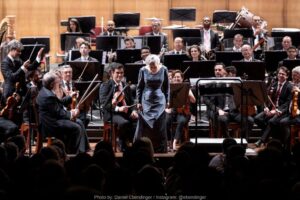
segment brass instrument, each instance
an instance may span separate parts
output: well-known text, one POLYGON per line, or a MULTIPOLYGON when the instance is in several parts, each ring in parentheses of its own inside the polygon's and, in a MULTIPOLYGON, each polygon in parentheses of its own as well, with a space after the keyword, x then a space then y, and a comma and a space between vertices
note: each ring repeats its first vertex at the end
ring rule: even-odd
POLYGON ((297 116, 298 106, 298 102, 299 88, 296 86, 295 85, 292 93, 293 94, 292 99, 291 115, 293 118, 297 116))

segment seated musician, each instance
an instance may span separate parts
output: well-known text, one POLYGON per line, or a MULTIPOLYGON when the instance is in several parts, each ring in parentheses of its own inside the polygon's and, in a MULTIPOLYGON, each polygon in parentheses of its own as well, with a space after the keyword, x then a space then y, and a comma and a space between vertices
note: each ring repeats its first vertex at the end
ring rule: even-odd
MULTIPOLYGON (((208 96, 204 97, 204 103, 206 104, 207 108, 207 114, 209 118, 212 122, 212 126, 213 126, 215 130, 215 134, 216 134, 222 137, 230 137, 228 129, 228 125, 230 121, 232 122, 236 122, 240 123, 241 121, 241 115, 239 111, 236 107, 234 102, 233 95, 223 94, 224 95, 219 95, 207 97, 208 96)), ((214 72, 216 77, 225 77, 227 76, 227 72, 223 63, 216 63, 216 64, 214 68, 214 72)), ((254 121, 252 117, 248 115, 248 127, 244 127, 242 128, 247 128, 248 130, 252 130, 252 128, 254 121)), ((217 84, 212 85, 208 85, 207 87, 216 87, 214 88, 223 87, 229 87, 225 84, 217 84)))
POLYGON ((79 22, 76 18, 72 18, 68 21, 67 32, 68 33, 82 33, 82 32, 79 22))
POLYGON ((281 42, 282 46, 282 49, 281 50, 285 51, 289 50, 287 49, 293 45, 292 42, 292 38, 289 36, 284 36, 282 39, 282 44, 281 42))
POLYGON ((60 100, 56 95, 56 89, 60 88, 61 82, 61 78, 54 72, 49 72, 44 75, 43 80, 43 86, 38 95, 36 101, 38 106, 41 131, 44 136, 49 136, 58 138, 62 140, 66 144, 67 153, 74 154, 87 151, 90 149, 85 127, 82 121, 76 117, 80 116, 79 115, 79 110, 76 108, 69 111, 63 108, 64 106, 70 104, 72 100, 72 96, 77 94, 74 92, 69 96, 64 97, 60 100))
POLYGON ((288 148, 290 143, 290 125, 299 125, 300 123, 300 111, 298 105, 300 105, 300 98, 298 98, 298 96, 300 89, 300 66, 298 66, 292 69, 292 88, 290 102, 289 100, 288 105, 286 108, 286 115, 280 120, 279 124, 282 130, 281 135, 280 139, 287 149, 288 148))
POLYGON ((126 150, 126 149, 133 139, 134 131, 132 122, 138 118, 137 111, 131 107, 134 103, 134 99, 132 98, 132 94, 130 88, 126 86, 124 82, 122 81, 124 77, 124 66, 119 63, 111 63, 111 79, 101 85, 99 93, 100 102, 103 109, 103 118, 104 122, 112 121, 113 124, 117 124, 118 128, 119 136, 118 134, 119 140, 119 144, 122 151, 126 150))
MULTIPOLYGON (((289 48, 288 46, 287 53, 288 57, 284 59, 285 60, 294 60, 298 59, 298 49, 294 46, 290 46, 289 48)), ((282 62, 281 60, 278 64, 278 67, 284 66, 283 65, 283 59, 282 62)))
POLYGON ((134 62, 137 64, 145 64, 146 57, 151 54, 150 49, 151 48, 147 46, 143 46, 141 49, 141 57, 142 59, 138 61, 134 62))
POLYGON ((244 44, 241 49, 242 54, 244 58, 240 61, 250 62, 261 61, 256 59, 255 60, 253 53, 253 51, 250 45, 248 44, 244 44))
POLYGON ((279 122, 285 115, 289 104, 292 87, 288 80, 289 74, 289 70, 285 67, 280 67, 277 71, 277 81, 270 84, 270 88, 268 92, 268 95, 271 100, 268 100, 268 106, 264 108, 264 111, 256 115, 254 119, 258 127, 262 129, 263 134, 259 140, 255 144, 258 148, 261 144, 269 142, 267 141, 271 132, 273 136, 277 136, 273 133, 279 128, 279 122))
POLYGON ((24 62, 20 59, 21 51, 23 50, 23 46, 20 42, 16 40, 13 40, 9 42, 9 51, 8 55, 4 58, 1 64, 1 71, 3 75, 4 79, 3 88, 3 103, 5 104, 7 98, 13 94, 16 89, 16 84, 18 81, 19 85, 19 89, 20 87, 19 93, 21 96, 25 95, 26 91, 26 86, 25 75, 28 71, 35 70, 40 64, 41 59, 42 61, 42 54, 43 48, 40 49, 37 56, 36 60, 32 63, 28 60, 24 62))
POLYGON ((254 40, 254 46, 258 44, 260 44, 254 49, 255 51, 259 51, 261 52, 263 48, 263 43, 260 43, 265 36, 266 32, 266 31, 263 26, 262 21, 260 16, 254 15, 252 18, 252 28, 254 40))
POLYGON ((201 53, 200 47, 197 45, 193 45, 189 47, 188 51, 188 55, 191 59, 193 61, 200 61, 207 60, 201 53))
MULTIPOLYGON (((62 80, 61 85, 64 93, 63 97, 66 96, 72 96, 70 95, 74 92, 76 92, 76 88, 74 87, 73 76, 73 71, 70 65, 65 65, 59 68, 61 68, 61 76, 62 80)), ((80 114, 78 117, 84 124, 86 128, 89 123, 89 120, 86 115, 86 110, 85 112, 80 105, 80 114)), ((66 106, 68 110, 69 109, 72 108, 70 104, 66 106)), ((81 95, 83 94, 78 94, 81 95)))
POLYGON ((115 22, 111 20, 108 20, 106 24, 106 31, 103 32, 99 35, 104 36, 116 36, 120 35, 119 33, 115 31, 115 22))
MULTIPOLYGON (((175 134, 173 137, 173 150, 176 150, 176 145, 181 139, 183 134, 183 130, 184 126, 188 123, 191 116, 189 103, 193 103, 197 102, 191 90, 189 88, 188 98, 186 101, 186 105, 183 107, 174 109, 170 108, 165 109, 167 114, 167 124, 168 130, 172 130, 172 122, 177 122, 177 126, 176 129, 175 134)), ((179 70, 175 70, 173 73, 173 79, 172 83, 183 83, 184 78, 184 74, 179 70)))
POLYGON ((81 57, 74 60, 75 61, 79 61, 88 62, 86 61, 94 62, 98 62, 98 60, 97 59, 90 56, 89 55, 89 54, 91 50, 91 45, 87 42, 85 41, 81 43, 79 47, 79 52, 80 50, 81 57))
POLYGON ((166 52, 166 54, 186 54, 185 49, 184 51, 184 47, 183 38, 179 37, 176 37, 174 40, 173 47, 174 45, 174 49, 170 51, 166 52))
POLYGON ((241 52, 241 50, 243 43, 243 35, 239 34, 235 34, 237 35, 234 35, 233 42, 233 46, 231 50, 232 51, 237 52, 241 52))

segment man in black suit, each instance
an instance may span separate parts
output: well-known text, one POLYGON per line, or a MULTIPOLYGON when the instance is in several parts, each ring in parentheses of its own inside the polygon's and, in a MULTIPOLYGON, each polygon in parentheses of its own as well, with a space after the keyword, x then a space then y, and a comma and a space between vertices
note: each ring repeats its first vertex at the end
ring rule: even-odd
POLYGON ((248 44, 244 44, 241 49, 242 54, 244 58, 241 61, 249 62, 260 61, 260 60, 255 59, 253 55, 253 51, 250 45, 248 44))
POLYGON ((212 52, 213 53, 220 50, 220 43, 218 34, 213 31, 210 27, 211 25, 211 21, 210 17, 206 16, 203 19, 203 29, 200 30, 202 43, 204 47, 204 49, 206 53, 207 54, 212 52))
POLYGON ((115 31, 115 22, 111 20, 108 20, 106 26, 106 31, 101 33, 100 35, 103 36, 118 36, 119 34, 119 33, 115 31))
POLYGON ((172 50, 167 52, 166 54, 177 54, 181 55, 182 54, 186 54, 186 51, 184 49, 184 45, 183 38, 179 37, 176 37, 174 40, 174 45, 173 43, 174 49, 172 50))
MULTIPOLYGON (((49 72, 44 75, 43 80, 43 87, 40 91, 38 95, 36 100, 39 110, 39 117, 40 121, 41 131, 44 136, 53 136, 58 138, 65 142, 66 148, 68 153, 75 154, 82 152, 85 152, 89 150, 89 145, 88 140, 83 122, 76 118, 79 114, 78 108, 68 111, 64 109, 64 105, 70 104, 72 100, 72 96, 67 96, 61 99, 56 96, 56 89, 60 87, 61 82, 61 78, 56 74, 52 72, 49 72)), ((75 92, 70 95, 76 95, 75 92)))
MULTIPOLYGON (((233 95, 223 93, 225 94, 219 94, 215 96, 208 97, 204 97, 204 102, 207 107, 207 113, 209 118, 212 122, 212 126, 214 127, 217 136, 224 137, 230 137, 228 130, 228 126, 229 122, 236 122, 241 123, 241 115, 239 111, 234 102, 233 95)), ((216 77, 224 77, 228 76, 224 63, 216 63, 214 68, 214 72, 216 77)), ((220 84, 211 85, 208 87, 213 87, 222 89, 223 88, 227 88, 231 86, 224 83, 220 84)), ((247 121, 248 119, 248 125, 247 129, 250 130, 252 129, 254 121, 252 117, 248 116, 247 121)), ((243 131, 247 127, 242 127, 243 131)))
POLYGON ((90 56, 89 55, 89 54, 91 50, 91 45, 87 42, 85 41, 81 43, 79 47, 79 52, 80 50, 81 57, 74 60, 75 61, 92 62, 98 62, 98 60, 97 59, 90 56))
POLYGON ((148 46, 143 46, 141 49, 141 57, 142 59, 138 61, 134 62, 137 64, 145 64, 146 57, 151 54, 150 49, 148 46))
POLYGON ((264 111, 256 115, 254 119, 256 124, 262 129, 263 135, 255 144, 258 148, 262 143, 267 143, 270 133, 278 129, 279 122, 287 112, 288 105, 291 99, 291 94, 292 86, 290 82, 288 81, 289 71, 286 67, 280 67, 277 71, 277 77, 278 81, 272 84, 270 87, 269 95, 272 101, 272 104, 270 100, 269 106, 264 108, 264 111))
POLYGON ((5 105, 6 99, 14 93, 16 89, 16 85, 17 81, 19 84, 19 88, 20 88, 18 92, 21 96, 25 95, 26 91, 27 91, 26 86, 26 81, 25 74, 29 71, 36 70, 39 65, 42 58, 42 54, 43 48, 40 49, 37 56, 36 60, 32 63, 30 63, 30 59, 24 62, 18 57, 21 55, 21 51, 23 50, 23 44, 16 40, 11 40, 8 45, 9 47, 9 51, 8 55, 4 58, 1 64, 1 70, 4 78, 3 89, 3 97, 2 101, 5 105))
POLYGON ((119 136, 119 143, 121 146, 121 151, 125 150, 129 142, 131 142, 133 138, 134 132, 132 124, 133 120, 136 120, 138 117, 137 111, 130 106, 134 104, 134 100, 133 100, 130 88, 122 81, 124 77, 124 66, 119 63, 112 63, 111 68, 111 79, 101 85, 99 95, 101 105, 103 109, 103 120, 107 122, 112 120, 112 122, 118 126, 119 136), (115 97, 116 92, 121 92, 124 97, 119 100, 118 101, 115 97))
POLYGON ((144 34, 147 36, 147 35, 152 36, 161 36, 161 47, 167 49, 168 47, 168 45, 167 34, 166 34, 162 32, 161 31, 161 21, 159 20, 153 20, 152 23, 152 32, 144 34))

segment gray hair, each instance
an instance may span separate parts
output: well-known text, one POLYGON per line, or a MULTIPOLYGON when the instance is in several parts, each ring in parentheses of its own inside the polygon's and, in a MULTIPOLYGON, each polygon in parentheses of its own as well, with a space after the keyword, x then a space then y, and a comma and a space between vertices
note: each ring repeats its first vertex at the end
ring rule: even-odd
POLYGON ((53 72, 50 72, 46 73, 43 77, 43 78, 42 82, 44 87, 50 90, 53 89, 54 84, 53 86, 53 84, 58 76, 57 75, 57 74, 53 72))
POLYGON ((24 48, 22 43, 17 40, 13 39, 15 40, 11 40, 8 44, 8 47, 9 51, 15 50, 19 49, 18 50, 22 51, 24 48))
POLYGON ((300 74, 300 66, 296 66, 296 67, 292 69, 292 73, 296 72, 296 73, 300 74))
POLYGON ((146 65, 151 65, 149 64, 153 63, 157 66, 160 65, 160 60, 159 56, 158 56, 154 54, 151 54, 147 56, 145 61, 146 63, 146 65))
POLYGON ((73 68, 69 65, 64 65, 60 67, 60 70, 63 71, 65 69, 71 69, 73 68))

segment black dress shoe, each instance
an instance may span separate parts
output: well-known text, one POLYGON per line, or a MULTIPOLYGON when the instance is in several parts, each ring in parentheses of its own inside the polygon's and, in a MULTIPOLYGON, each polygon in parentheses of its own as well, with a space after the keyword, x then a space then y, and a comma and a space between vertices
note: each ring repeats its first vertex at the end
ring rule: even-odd
POLYGON ((254 143, 256 147, 260 147, 263 142, 261 142, 263 141, 259 139, 258 141, 254 143))

